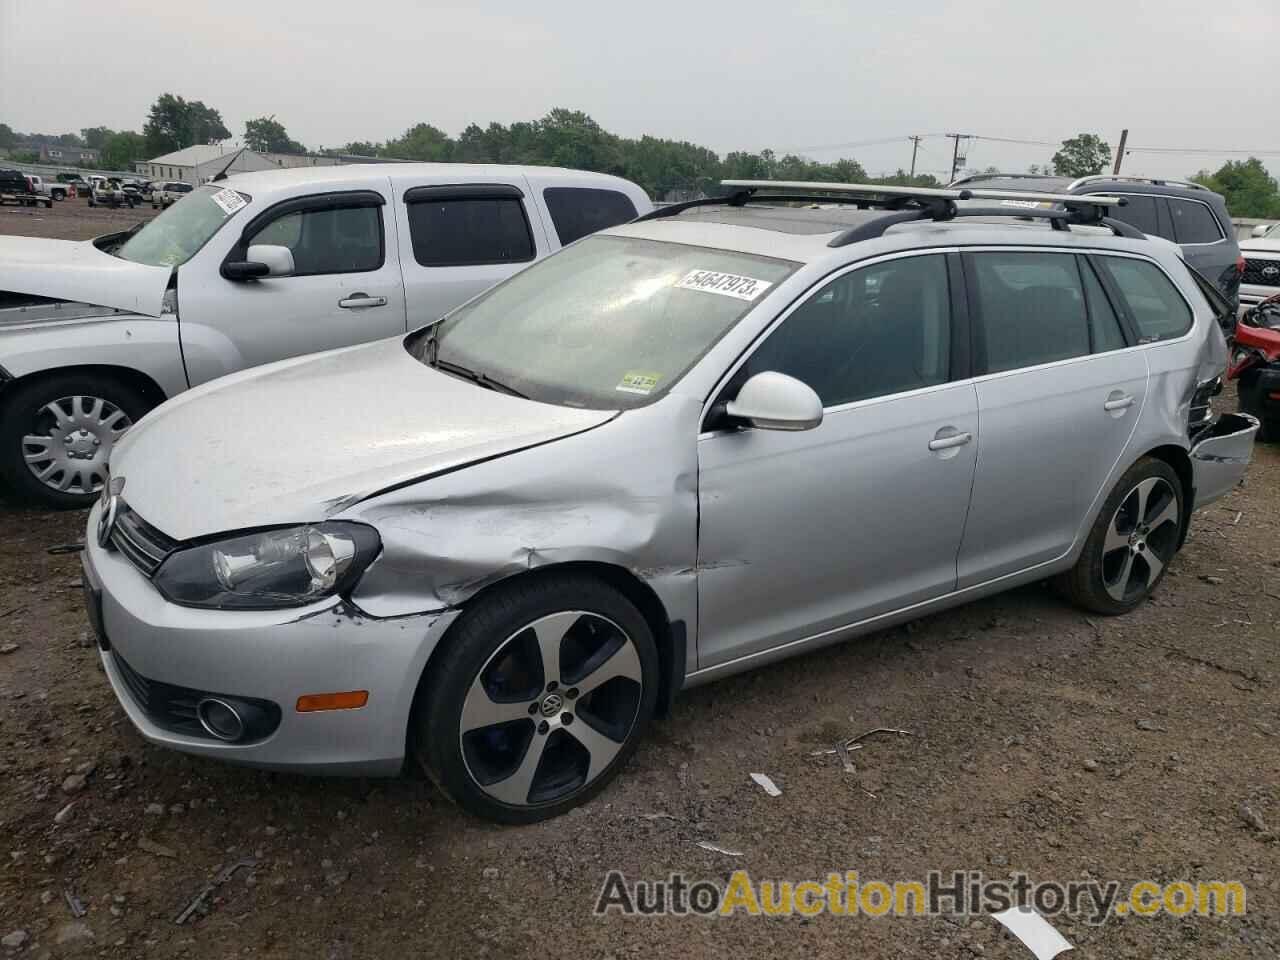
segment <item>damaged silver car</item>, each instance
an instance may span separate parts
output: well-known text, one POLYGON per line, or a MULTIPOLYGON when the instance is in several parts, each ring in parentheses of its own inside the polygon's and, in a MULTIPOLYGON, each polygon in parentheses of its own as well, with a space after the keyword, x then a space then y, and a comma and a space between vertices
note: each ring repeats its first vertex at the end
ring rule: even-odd
POLYGON ((535 822, 585 802, 624 766, 650 722, 681 689, 1034 581, 1054 577, 1069 598, 1095 612, 1121 615, 1146 601, 1184 540, 1192 513, 1242 480, 1258 423, 1247 415, 1210 413, 1227 355, 1215 314, 1230 307, 1165 244, 1106 216, 1116 197, 731 181, 726 198, 675 205, 580 241, 408 336, 281 362, 214 381, 165 403, 125 436, 114 455, 111 481, 90 514, 83 579, 105 670, 127 715, 148 740, 190 753, 269 768, 322 773, 395 774, 413 757, 449 796, 474 814, 505 822, 535 822))

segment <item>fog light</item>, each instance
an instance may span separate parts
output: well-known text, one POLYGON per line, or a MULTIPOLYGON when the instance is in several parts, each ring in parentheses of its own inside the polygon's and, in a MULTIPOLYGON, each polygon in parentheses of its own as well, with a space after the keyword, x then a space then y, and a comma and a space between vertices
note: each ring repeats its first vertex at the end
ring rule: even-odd
POLYGON ((196 706, 197 717, 202 726, 211 736, 224 741, 237 741, 244 735, 245 725, 239 712, 226 701, 215 698, 206 698, 196 706))

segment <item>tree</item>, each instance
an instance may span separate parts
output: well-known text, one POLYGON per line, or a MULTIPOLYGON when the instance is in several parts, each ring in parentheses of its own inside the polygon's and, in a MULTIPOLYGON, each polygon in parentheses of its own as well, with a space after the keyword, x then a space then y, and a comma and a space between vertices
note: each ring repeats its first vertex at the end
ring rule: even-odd
POLYGON ((231 134, 224 124, 218 111, 198 101, 187 101, 182 97, 164 93, 151 106, 143 132, 146 139, 148 153, 152 156, 160 155, 198 144, 215 143, 229 138, 231 134))
POLYGON ((453 143, 447 134, 430 124, 420 123, 405 131, 400 138, 387 141, 383 152, 388 156, 404 159, 424 161, 447 161, 451 159, 453 143))
POLYGON ((85 147, 101 151, 106 147, 107 140, 116 132, 104 126, 98 126, 89 128, 82 128, 80 132, 85 147))
POLYGON ((1193 180, 1224 196, 1230 214, 1237 217, 1280 218, 1280 186, 1259 159, 1251 157, 1244 161, 1228 161, 1215 172, 1201 171, 1193 180))
POLYGON ((134 162, 146 159, 150 156, 146 139, 141 135, 132 131, 112 132, 101 148, 101 162, 106 169, 121 171, 131 170, 134 162))
POLYGON ((1081 133, 1075 137, 1063 141, 1061 149, 1051 158, 1055 174, 1059 176, 1080 177, 1099 174, 1112 161, 1111 147, 1096 134, 1081 133))
POLYGON ((304 154, 308 151, 302 144, 289 138, 285 127, 272 116, 262 117, 246 121, 244 142, 250 149, 260 152, 267 152, 285 154, 304 154))
POLYGON ((21 138, 8 124, 0 123, 0 149, 9 149, 15 147, 21 138))

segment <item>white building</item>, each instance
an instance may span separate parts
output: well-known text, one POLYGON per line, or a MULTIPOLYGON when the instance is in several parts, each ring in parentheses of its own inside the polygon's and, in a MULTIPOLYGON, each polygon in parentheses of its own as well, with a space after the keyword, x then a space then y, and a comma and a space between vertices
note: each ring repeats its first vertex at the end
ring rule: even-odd
POLYGON ((208 181, 226 167, 228 173, 256 171, 274 169, 277 165, 262 155, 245 148, 237 148, 220 145, 194 145, 150 160, 135 162, 135 172, 151 180, 178 181, 196 186, 208 181))

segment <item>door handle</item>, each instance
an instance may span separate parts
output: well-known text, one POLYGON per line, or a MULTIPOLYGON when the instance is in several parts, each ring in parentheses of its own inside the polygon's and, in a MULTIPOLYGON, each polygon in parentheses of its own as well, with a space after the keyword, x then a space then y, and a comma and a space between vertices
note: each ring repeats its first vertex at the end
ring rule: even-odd
POLYGON ((1118 396, 1114 396, 1106 400, 1103 405, 1104 410, 1111 412, 1125 409, 1133 405, 1135 398, 1131 395, 1122 395, 1118 396))
POLYGON ((338 306, 345 309, 358 309, 385 306, 387 302, 387 298, 383 296, 369 296, 361 291, 339 301, 338 306))
POLYGON ((948 436, 935 438, 928 443, 928 449, 931 451, 939 451, 953 448, 965 445, 972 440, 972 435, 968 432, 961 432, 948 436))

